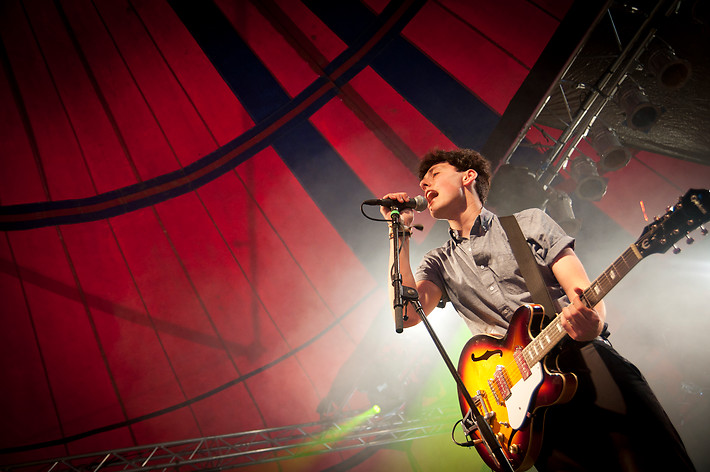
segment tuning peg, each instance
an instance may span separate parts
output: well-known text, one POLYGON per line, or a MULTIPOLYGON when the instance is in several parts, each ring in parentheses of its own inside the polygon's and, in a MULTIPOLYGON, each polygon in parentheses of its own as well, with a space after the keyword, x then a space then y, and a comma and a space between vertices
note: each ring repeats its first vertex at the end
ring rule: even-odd
POLYGON ((673 247, 673 253, 675 254, 679 254, 681 251, 681 249, 674 244, 672 247, 673 247))
POLYGON ((685 237, 686 239, 686 244, 688 244, 689 245, 694 243, 695 241, 693 237, 691 237, 689 233, 686 233, 685 237))
POLYGON ((708 230, 702 225, 700 227, 701 234, 704 236, 706 236, 708 234, 708 230))

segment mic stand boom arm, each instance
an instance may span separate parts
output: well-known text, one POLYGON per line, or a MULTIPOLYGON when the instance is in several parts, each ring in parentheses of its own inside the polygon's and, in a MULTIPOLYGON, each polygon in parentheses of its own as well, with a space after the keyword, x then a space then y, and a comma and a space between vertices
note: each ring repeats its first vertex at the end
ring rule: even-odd
POLYGON ((514 471, 498 440, 495 436, 489 424, 475 405, 475 403, 463 382, 458 372, 428 320, 420 301, 416 289, 409 287, 403 287, 403 300, 407 303, 412 303, 420 317, 454 379, 456 382, 459 390, 469 406, 474 421, 483 440, 497 461, 501 471, 510 472, 514 471))
POLYGON ((492 432, 490 425, 481 414, 439 339, 431 326, 423 309, 416 289, 409 287, 403 287, 400 269, 399 252, 399 238, 402 228, 399 211, 392 207, 391 222, 393 237, 393 251, 392 284, 394 289, 393 306, 395 317, 395 327, 397 333, 403 333, 403 310, 405 303, 412 303, 415 308, 458 386, 459 390, 468 404, 475 423, 483 440, 498 462, 501 471, 513 472, 512 466, 505 455, 499 442, 492 432))

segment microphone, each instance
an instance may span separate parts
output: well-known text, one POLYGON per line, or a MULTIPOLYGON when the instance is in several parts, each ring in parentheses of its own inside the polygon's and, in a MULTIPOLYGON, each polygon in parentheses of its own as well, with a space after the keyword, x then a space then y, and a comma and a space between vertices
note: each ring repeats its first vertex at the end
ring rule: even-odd
POLYGON ((367 200, 363 202, 364 205, 381 206, 391 208, 395 207, 399 209, 411 208, 419 212, 421 212, 427 208, 428 203, 425 197, 419 195, 404 202, 400 202, 395 199, 375 199, 367 200))

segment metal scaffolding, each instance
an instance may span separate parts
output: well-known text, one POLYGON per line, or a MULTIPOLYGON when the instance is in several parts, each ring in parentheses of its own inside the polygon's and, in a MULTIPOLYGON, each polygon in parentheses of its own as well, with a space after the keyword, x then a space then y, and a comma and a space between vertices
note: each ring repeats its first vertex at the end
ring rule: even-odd
MULTIPOLYGON (((536 127, 541 123, 541 115, 546 106, 552 102, 565 104, 561 113, 550 112, 559 122, 564 124, 560 138, 554 139, 539 129, 553 143, 546 152, 545 162, 536 173, 536 178, 545 188, 549 186, 562 168, 567 164, 580 141, 584 139, 597 118, 608 103, 614 98, 620 86, 633 70, 639 67, 639 58, 645 52, 656 35, 659 23, 666 17, 670 16, 679 9, 680 0, 660 0, 654 4, 651 11, 645 12, 632 8, 639 20, 631 37, 624 41, 618 35, 611 7, 607 9, 606 15, 598 20, 606 19, 611 25, 618 51, 611 62, 599 71, 600 75, 588 83, 580 83, 578 78, 569 76, 574 69, 581 53, 587 45, 588 37, 581 43, 556 81, 548 90, 547 96, 542 99, 523 127, 519 131, 515 140, 504 156, 504 162, 509 163, 512 156, 522 144, 531 128, 536 127), (573 109, 571 103, 578 100, 579 105, 573 109), (576 94, 577 100, 569 98, 572 93, 576 94)), ((603 64, 608 58, 599 58, 598 63, 603 64)))
MULTIPOLYGON (((658 34, 669 23, 669 19, 678 15, 682 0, 653 0, 636 7, 628 3, 610 0, 590 25, 555 78, 551 81, 514 136, 501 130, 501 136, 511 138, 502 158, 503 165, 497 170, 492 182, 487 204, 499 214, 511 214, 533 206, 544 209, 572 236, 579 230, 581 223, 574 217, 570 189, 581 200, 598 201, 605 195, 608 179, 604 175, 623 168, 632 158, 631 152, 622 142, 622 137, 645 135, 664 110, 647 97, 641 83, 657 83, 660 76, 653 58, 662 56, 670 62, 673 56, 668 45, 658 34), (558 177, 563 169, 567 170, 568 182, 558 177), (594 159, 588 155, 590 147, 599 157, 594 159)), ((509 123, 515 124, 520 111, 514 107, 509 123)), ((502 144, 496 142, 490 149, 503 150, 502 144)))
POLYGON ((458 411, 433 408, 419 413, 414 418, 402 411, 383 415, 365 412, 354 416, 290 426, 257 430, 230 434, 119 449, 22 464, 3 466, 0 470, 8 472, 37 472, 88 471, 97 472, 169 470, 175 472, 198 470, 218 471, 339 451, 369 448, 434 436, 451 432, 454 425, 460 418, 458 411))
MULTIPOLYGON (((587 134, 602 110, 615 95, 619 89, 619 85, 626 79, 629 73, 639 62, 639 57, 647 50, 649 43, 656 37, 658 18, 670 15, 677 7, 679 0, 658 1, 653 10, 646 15, 633 36, 626 45, 622 45, 621 40, 617 37, 620 51, 613 63, 602 73, 590 90, 584 101, 574 114, 569 107, 570 102, 565 91, 564 84, 567 80, 564 75, 556 85, 562 95, 567 111, 567 117, 560 120, 564 122, 569 120, 562 134, 549 151, 546 164, 538 176, 538 180, 545 186, 549 186, 554 178, 567 162, 579 143, 587 134)), ((538 116, 548 99, 546 99, 535 116, 538 116)), ((613 25, 613 16, 609 10, 608 16, 613 25)), ((580 89, 580 84, 576 84, 575 88, 580 89)), ((533 125, 532 121, 526 131, 533 125)))

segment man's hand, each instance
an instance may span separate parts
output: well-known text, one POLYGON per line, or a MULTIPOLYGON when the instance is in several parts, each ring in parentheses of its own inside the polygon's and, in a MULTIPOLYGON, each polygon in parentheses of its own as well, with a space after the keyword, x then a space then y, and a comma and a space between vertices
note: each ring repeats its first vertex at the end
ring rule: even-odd
POLYGON ((577 341, 590 341, 599 336, 603 328, 603 320, 599 313, 594 309, 589 308, 581 301, 580 296, 583 292, 583 289, 575 288, 576 296, 573 298, 572 303, 563 309, 560 315, 561 325, 572 338, 577 341))
MULTIPOLYGON (((400 221, 403 225, 407 226, 411 226, 414 218, 414 212, 411 208, 401 209, 400 212, 401 216, 400 221)), ((408 202, 409 198, 408 194, 405 192, 395 192, 393 193, 389 193, 382 197, 382 199, 387 199, 396 200, 402 203, 408 202)), ((391 218, 391 209, 382 205, 379 210, 385 219, 390 220, 391 218)))

